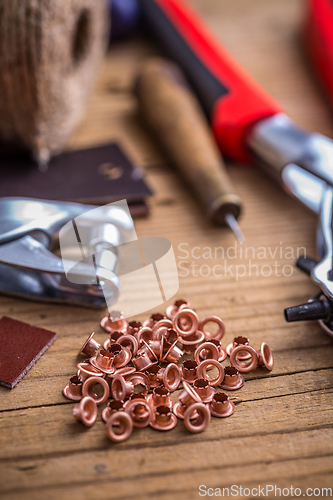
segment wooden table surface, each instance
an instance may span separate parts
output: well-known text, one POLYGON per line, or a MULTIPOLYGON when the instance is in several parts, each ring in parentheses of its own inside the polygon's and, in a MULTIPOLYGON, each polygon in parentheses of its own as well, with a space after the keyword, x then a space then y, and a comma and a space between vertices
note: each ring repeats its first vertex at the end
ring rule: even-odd
MULTIPOLYGON (((156 47, 140 38, 113 46, 109 52, 83 122, 69 144, 73 148, 103 143, 112 140, 120 141, 138 164, 145 168, 148 180, 155 191, 151 204, 151 217, 136 221, 138 236, 163 236, 171 239, 180 268, 180 289, 178 295, 189 300, 200 316, 218 314, 224 319, 227 329, 223 344, 227 344, 237 335, 247 335, 256 349, 265 340, 274 351, 275 365, 272 374, 260 369, 246 376, 246 386, 231 395, 238 403, 234 415, 227 419, 214 419, 203 434, 189 434, 181 422, 172 432, 160 433, 150 429, 136 430, 129 441, 115 446, 109 441, 100 417, 93 428, 87 429, 73 420, 72 403, 63 397, 62 388, 75 371, 77 350, 90 332, 95 330, 97 341, 107 338, 98 325, 103 312, 66 306, 41 304, 7 297, 0 297, 0 313, 58 332, 58 339, 13 391, 0 388, 0 498, 45 500, 58 499, 189 499, 199 498, 199 485, 215 488, 236 486, 251 487, 268 484, 283 488, 312 488, 333 487, 333 391, 333 341, 314 323, 286 324, 282 312, 286 306, 304 302, 317 291, 309 279, 294 268, 291 276, 278 276, 285 265, 285 274, 290 274, 298 247, 305 247, 308 255, 315 255, 315 218, 254 168, 230 164, 229 171, 244 202, 245 210, 241 225, 246 237, 246 246, 254 248, 252 273, 238 279, 230 274, 220 277, 212 275, 214 265, 225 265, 216 247, 228 248, 235 245, 234 236, 226 229, 211 228, 205 221, 197 205, 141 122, 137 112, 137 104, 131 92, 134 77, 142 61, 157 51, 156 47), (276 265, 277 272, 268 277, 269 267, 276 265)), ((192 0, 215 32, 241 64, 274 96, 298 123, 328 135, 333 136, 332 115, 303 59, 298 38, 305 3, 299 0, 192 0)), ((237 257, 227 259, 227 266, 250 265, 238 251, 237 257)))

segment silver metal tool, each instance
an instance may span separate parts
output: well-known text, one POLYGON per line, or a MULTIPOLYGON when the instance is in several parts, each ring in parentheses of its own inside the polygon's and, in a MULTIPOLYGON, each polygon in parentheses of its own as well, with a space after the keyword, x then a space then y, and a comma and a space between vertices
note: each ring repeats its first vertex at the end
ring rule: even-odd
POLYGON ((321 291, 306 304, 289 308, 284 311, 287 322, 306 320, 318 320, 326 332, 333 336, 333 166, 333 141, 319 134, 310 133, 298 127, 285 114, 278 114, 270 118, 263 120, 253 127, 252 131, 248 138, 248 142, 251 148, 260 159, 259 164, 263 169, 281 183, 286 191, 294 196, 308 208, 319 216, 317 235, 317 244, 318 260, 302 257, 297 261, 297 266, 309 275, 314 282, 320 287, 321 291))
POLYGON ((0 292, 7 294, 45 301, 70 303, 94 307, 106 307, 105 292, 109 303, 117 301, 119 290, 119 282, 116 274, 117 258, 116 246, 130 239, 133 231, 133 222, 129 213, 114 206, 103 207, 102 217, 96 219, 94 215, 96 207, 66 202, 53 202, 33 199, 1 198, 0 203, 0 292), (80 259, 74 257, 73 262, 64 260, 55 253, 58 246, 58 233, 64 225, 78 216, 84 222, 80 227, 78 238, 87 239, 91 242, 85 259, 83 254, 80 259), (70 282, 66 277, 65 268, 74 268, 73 272, 77 277, 77 283, 70 282), (99 258, 95 265, 93 277, 92 273, 91 258, 95 251, 99 258), (106 259, 108 265, 103 268, 103 252, 113 255, 111 267, 110 258, 106 259), (90 237, 85 238, 85 232, 95 236, 94 241, 90 237), (102 285, 106 283, 109 285, 102 290, 102 285))

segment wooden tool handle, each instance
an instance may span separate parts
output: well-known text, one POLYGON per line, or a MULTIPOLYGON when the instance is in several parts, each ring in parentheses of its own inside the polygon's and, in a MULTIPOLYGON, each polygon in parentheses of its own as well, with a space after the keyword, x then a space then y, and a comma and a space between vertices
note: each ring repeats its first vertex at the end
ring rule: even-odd
POLYGON ((235 194, 233 186, 225 169, 221 155, 211 133, 208 123, 196 98, 190 90, 183 74, 179 67, 173 63, 162 59, 150 59, 143 67, 138 77, 136 91, 144 118, 157 135, 172 160, 177 166, 186 180, 191 186, 197 197, 202 203, 209 218, 219 225, 225 225, 225 213, 232 213, 236 218, 240 215, 241 205, 240 198, 235 194))

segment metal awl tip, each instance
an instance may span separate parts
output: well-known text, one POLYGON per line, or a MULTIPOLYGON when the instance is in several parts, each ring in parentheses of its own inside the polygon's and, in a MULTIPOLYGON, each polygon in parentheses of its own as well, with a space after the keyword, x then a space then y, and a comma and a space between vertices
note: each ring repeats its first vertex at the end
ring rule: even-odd
POLYGON ((233 232, 237 239, 239 243, 243 243, 245 242, 245 238, 239 225, 234 215, 230 213, 229 213, 225 215, 225 220, 227 224, 233 232))

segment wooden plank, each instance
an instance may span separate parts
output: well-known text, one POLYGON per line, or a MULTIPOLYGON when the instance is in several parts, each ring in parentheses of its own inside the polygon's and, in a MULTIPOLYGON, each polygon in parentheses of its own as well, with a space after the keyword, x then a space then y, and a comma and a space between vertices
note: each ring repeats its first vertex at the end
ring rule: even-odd
MULTIPOLYGON (((123 443, 122 447, 128 449, 151 446, 173 446, 178 442, 189 443, 219 439, 231 439, 247 435, 251 428, 251 435, 259 437, 273 433, 292 432, 305 429, 315 429, 328 426, 332 418, 332 406, 333 392, 331 388, 303 394, 295 394, 269 399, 261 399, 255 402, 249 401, 238 405, 232 418, 226 419, 222 422, 218 419, 213 418, 210 425, 202 435, 192 435, 187 432, 181 423, 170 433, 163 434, 149 429, 144 429, 134 433, 128 443, 123 443)), ((72 405, 65 405, 60 407, 54 406, 6 412, 6 417, 0 421, 1 444, 0 453, 0 460, 28 457, 42 456, 92 449, 102 449, 109 446, 109 441, 105 433, 104 425, 100 420, 89 431, 76 423, 72 416, 72 405), (16 442, 20 443, 19 449, 16 442)))
MULTIPOLYGON (((273 469, 283 467, 286 473, 291 461, 298 462, 306 456, 309 465, 318 458, 318 447, 323 456, 331 454, 330 441, 333 437, 333 428, 328 428, 281 435, 278 441, 274 434, 263 437, 261 449, 256 444, 258 438, 250 436, 232 439, 232 443, 217 440, 176 445, 172 447, 150 447, 145 456, 143 465, 141 450, 132 449, 130 453, 111 445, 108 450, 76 453, 60 457, 56 456, 48 459, 34 459, 7 461, 2 469, 7 480, 2 492, 22 492, 28 490, 40 495, 47 487, 51 490, 61 488, 62 495, 66 487, 72 492, 73 488, 84 487, 104 483, 105 487, 117 484, 117 494, 120 498, 125 494, 124 485, 127 481, 134 480, 144 486, 141 492, 149 493, 148 481, 151 474, 158 478, 161 485, 166 487, 171 475, 198 476, 195 482, 198 486, 202 480, 204 484, 211 485, 211 470, 220 474, 219 485, 229 485, 239 476, 240 470, 244 470, 243 482, 255 481, 248 473, 252 467, 269 467, 272 474, 273 469), (241 449, 253 450, 252 456, 234 452, 241 449), (186 460, 176 464, 174 459, 187 456, 186 460), (199 461, 197 457, 204 457, 203 462, 199 461), (31 484, 32 475, 35 483, 31 484), (84 482, 80 483, 84 476, 84 482)), ((282 475, 281 480, 289 476, 282 475)), ((267 479, 276 477, 268 475, 267 479)))

